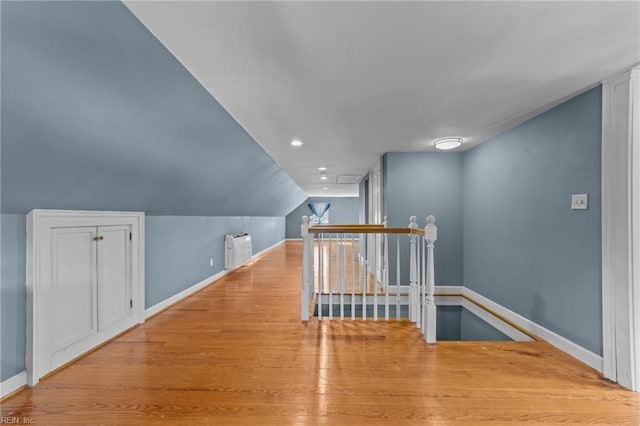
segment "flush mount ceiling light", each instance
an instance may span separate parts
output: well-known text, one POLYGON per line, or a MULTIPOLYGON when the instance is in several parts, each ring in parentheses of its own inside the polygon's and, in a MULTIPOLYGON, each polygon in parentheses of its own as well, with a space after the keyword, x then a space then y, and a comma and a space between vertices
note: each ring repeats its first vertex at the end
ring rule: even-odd
POLYGON ((323 175, 320 176, 320 179, 323 180, 327 180, 328 178, 327 176, 323 174, 323 175))
POLYGON ((290 142, 291 146, 298 147, 302 146, 303 144, 304 143, 297 139, 295 139, 290 142))
POLYGON ((318 170, 322 172, 323 171, 327 171, 327 168, 325 167, 318 167, 318 170))
POLYGON ((434 147, 439 150, 449 150, 457 148, 462 145, 463 139, 462 137, 447 137, 434 141, 434 147))
POLYGON ((325 190, 328 190, 328 187, 324 187, 321 189, 325 190))

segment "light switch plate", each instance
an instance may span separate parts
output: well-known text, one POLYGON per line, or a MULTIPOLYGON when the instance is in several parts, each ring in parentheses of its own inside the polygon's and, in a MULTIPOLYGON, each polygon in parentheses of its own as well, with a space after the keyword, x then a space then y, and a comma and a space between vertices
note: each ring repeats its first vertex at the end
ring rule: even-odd
POLYGON ((572 194, 571 203, 571 209, 578 210, 584 210, 588 209, 588 194, 572 194))

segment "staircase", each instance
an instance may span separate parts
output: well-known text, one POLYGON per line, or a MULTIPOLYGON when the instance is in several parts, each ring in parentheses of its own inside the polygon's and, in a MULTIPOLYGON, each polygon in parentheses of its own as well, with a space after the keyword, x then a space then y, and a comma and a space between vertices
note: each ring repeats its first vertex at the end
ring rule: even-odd
POLYGON ((411 215, 407 228, 387 228, 386 223, 379 225, 311 225, 307 216, 303 216, 301 230, 303 241, 302 289, 301 294, 301 321, 308 321, 312 314, 320 320, 328 319, 353 320, 358 319, 375 321, 407 318, 422 330, 426 343, 436 343, 436 308, 434 296, 435 283, 433 254, 437 233, 434 216, 428 216, 425 228, 419 228, 416 217, 411 215), (390 273, 393 277, 393 285, 390 280, 390 273))

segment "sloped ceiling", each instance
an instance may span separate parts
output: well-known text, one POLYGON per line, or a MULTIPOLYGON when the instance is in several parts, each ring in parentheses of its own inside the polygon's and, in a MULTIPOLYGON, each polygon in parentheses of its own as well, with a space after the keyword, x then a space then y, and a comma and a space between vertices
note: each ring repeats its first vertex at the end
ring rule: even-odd
POLYGON ((149 214, 217 216, 284 216, 305 200, 306 194, 138 20, 119 2, 2 2, 2 213, 24 213, 34 208, 121 210, 145 211, 149 214))
POLYGON ((383 152, 432 150, 433 139, 446 136, 464 136, 464 151, 625 69, 640 61, 640 2, 518 2, 394 2, 239 2, 175 1, 155 2, 126 0, 125 4, 216 98, 309 195, 355 195, 357 185, 335 183, 339 175, 362 175, 383 152), (328 166, 329 181, 319 181, 319 166, 328 166), (305 144, 294 150, 288 143, 298 137, 305 144))

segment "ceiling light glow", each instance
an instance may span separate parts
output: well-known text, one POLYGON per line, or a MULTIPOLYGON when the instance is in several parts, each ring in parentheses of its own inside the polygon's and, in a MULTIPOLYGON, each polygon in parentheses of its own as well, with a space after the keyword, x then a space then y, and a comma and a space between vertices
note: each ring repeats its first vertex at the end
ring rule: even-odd
POLYGON ((318 167, 318 170, 321 171, 327 171, 327 168, 325 167, 318 167))
POLYGON ((322 180, 326 180, 329 178, 325 175, 321 175, 320 178, 322 180))
POLYGON ((297 139, 295 139, 291 141, 291 145, 295 147, 298 147, 304 145, 302 144, 304 143, 297 139))
POLYGON ((449 150, 457 148, 461 146, 463 141, 463 137, 449 137, 440 139, 434 141, 434 147, 439 150, 449 150))

